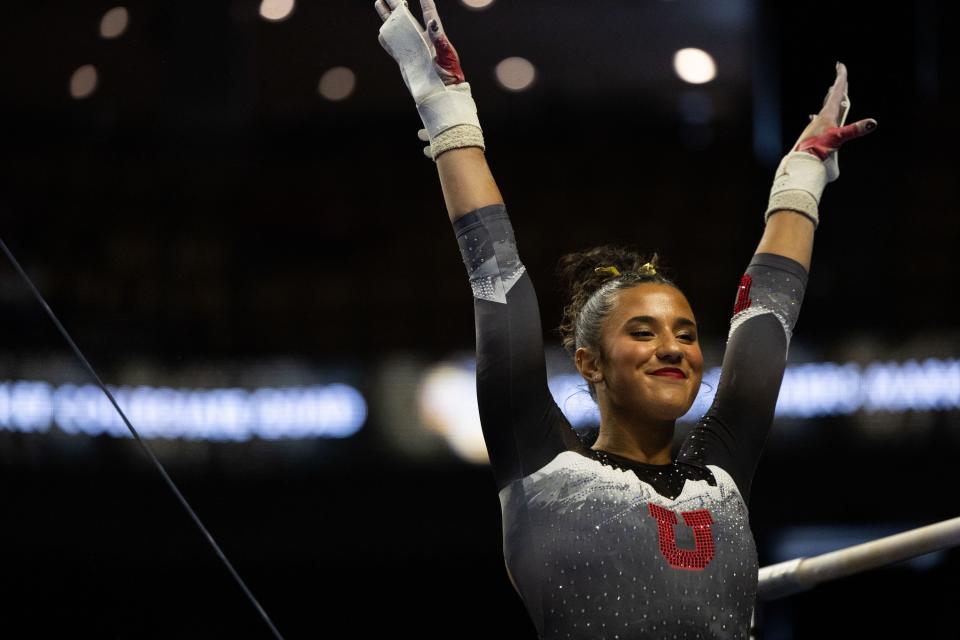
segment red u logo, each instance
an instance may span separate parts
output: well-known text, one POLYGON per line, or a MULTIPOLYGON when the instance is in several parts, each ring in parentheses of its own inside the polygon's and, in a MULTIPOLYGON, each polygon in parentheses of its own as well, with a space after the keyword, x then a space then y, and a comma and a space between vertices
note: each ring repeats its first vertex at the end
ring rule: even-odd
POLYGON ((708 565, 715 555, 715 550, 711 526, 713 522, 709 511, 704 509, 686 512, 680 512, 686 525, 693 529, 695 544, 693 549, 679 549, 676 543, 675 526, 678 522, 676 512, 648 502, 650 515, 657 520, 658 538, 660 551, 674 569, 701 571, 708 565))

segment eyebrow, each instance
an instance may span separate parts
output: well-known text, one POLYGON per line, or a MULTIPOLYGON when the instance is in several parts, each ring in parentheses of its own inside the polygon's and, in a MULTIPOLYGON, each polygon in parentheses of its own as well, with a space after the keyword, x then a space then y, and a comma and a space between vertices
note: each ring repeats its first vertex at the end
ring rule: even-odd
MULTIPOLYGON (((645 322, 653 324, 656 324, 658 320, 652 316, 644 315, 642 316, 635 316, 627 320, 625 324, 629 324, 633 322, 645 322)), ((696 329, 696 323, 692 320, 685 317, 680 317, 675 320, 675 325, 682 326, 688 326, 696 329)))

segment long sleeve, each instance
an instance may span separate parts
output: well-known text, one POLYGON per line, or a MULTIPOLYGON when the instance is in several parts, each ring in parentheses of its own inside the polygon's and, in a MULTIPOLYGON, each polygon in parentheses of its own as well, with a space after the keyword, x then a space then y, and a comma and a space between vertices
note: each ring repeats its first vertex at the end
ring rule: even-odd
POLYGON ((691 433, 681 449, 680 460, 715 464, 730 473, 744 499, 748 504, 752 480, 771 425, 785 369, 791 335, 798 316, 809 275, 801 264, 787 257, 770 253, 757 253, 751 260, 738 288, 716 396, 710 408, 691 433))
POLYGON ((494 204, 477 209, 456 220, 453 226, 467 271, 474 298, 477 358, 477 393, 482 429, 498 491, 513 481, 541 468, 561 452, 580 446, 579 439, 551 396, 547 384, 541 323, 536 294, 528 273, 519 258, 513 230, 504 205, 494 204))

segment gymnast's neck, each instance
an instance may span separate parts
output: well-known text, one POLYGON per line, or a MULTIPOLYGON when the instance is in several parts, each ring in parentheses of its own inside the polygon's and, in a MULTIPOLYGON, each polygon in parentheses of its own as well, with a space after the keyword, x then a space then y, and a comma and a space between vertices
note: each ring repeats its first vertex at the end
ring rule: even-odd
POLYGON ((642 417, 615 407, 604 401, 600 398, 601 424, 598 439, 590 448, 603 451, 639 462, 649 464, 671 464, 671 450, 675 429, 675 420, 658 420, 651 417, 642 417))

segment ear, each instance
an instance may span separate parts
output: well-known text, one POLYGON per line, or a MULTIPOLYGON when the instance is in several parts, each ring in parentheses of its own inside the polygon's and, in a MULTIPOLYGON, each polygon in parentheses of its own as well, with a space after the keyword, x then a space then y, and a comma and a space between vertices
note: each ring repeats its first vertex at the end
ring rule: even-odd
POLYGON ((575 353, 575 363, 578 370, 584 379, 595 384, 601 382, 603 378, 599 360, 592 350, 585 347, 579 347, 575 353))

